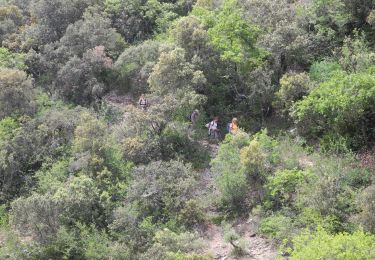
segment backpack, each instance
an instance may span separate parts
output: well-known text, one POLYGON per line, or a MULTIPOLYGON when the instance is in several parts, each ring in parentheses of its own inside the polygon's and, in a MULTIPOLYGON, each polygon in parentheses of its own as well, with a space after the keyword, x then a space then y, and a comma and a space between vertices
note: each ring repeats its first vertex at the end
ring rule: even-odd
POLYGON ((187 120, 190 121, 191 121, 192 114, 190 114, 186 116, 187 120))
POLYGON ((229 123, 226 125, 226 129, 227 133, 230 133, 231 129, 231 123, 229 123))
POLYGON ((145 106, 144 107, 148 105, 148 100, 147 99, 143 99, 139 101, 139 105, 141 106, 145 106))

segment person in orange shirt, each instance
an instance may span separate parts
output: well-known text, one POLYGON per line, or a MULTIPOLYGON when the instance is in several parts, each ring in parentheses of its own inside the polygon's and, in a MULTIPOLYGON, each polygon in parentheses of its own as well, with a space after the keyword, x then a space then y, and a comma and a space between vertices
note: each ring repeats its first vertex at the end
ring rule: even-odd
POLYGON ((236 134, 237 133, 239 128, 238 127, 238 122, 237 118, 233 118, 232 121, 229 126, 229 133, 234 134, 236 134))

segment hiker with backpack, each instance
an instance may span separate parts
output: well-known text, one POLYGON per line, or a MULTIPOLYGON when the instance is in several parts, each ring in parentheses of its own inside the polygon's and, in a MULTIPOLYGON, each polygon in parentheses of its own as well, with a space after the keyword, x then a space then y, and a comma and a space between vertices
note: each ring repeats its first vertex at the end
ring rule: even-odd
POLYGON ((189 119, 192 125, 192 128, 195 128, 198 120, 199 112, 197 109, 195 110, 190 114, 189 119))
POLYGON ((140 107, 142 110, 146 110, 148 106, 148 100, 146 99, 144 94, 143 93, 140 97, 139 101, 138 103, 140 107))
POLYGON ((205 125, 208 129, 208 134, 211 138, 218 139, 219 137, 218 121, 219 119, 218 117, 214 117, 213 121, 212 121, 205 125))
POLYGON ((235 134, 237 133, 239 129, 238 124, 238 120, 237 118, 233 118, 231 122, 232 123, 228 123, 227 128, 227 132, 231 134, 235 134))

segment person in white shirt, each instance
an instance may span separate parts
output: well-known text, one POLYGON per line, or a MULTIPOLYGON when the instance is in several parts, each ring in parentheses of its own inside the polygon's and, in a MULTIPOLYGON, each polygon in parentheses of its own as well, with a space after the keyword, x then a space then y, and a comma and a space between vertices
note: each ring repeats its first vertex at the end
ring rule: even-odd
POLYGON ((146 99, 144 94, 142 94, 140 98, 138 103, 142 110, 146 110, 148 106, 148 100, 146 99))
POLYGON ((213 138, 216 139, 220 138, 219 137, 218 121, 219 119, 218 117, 214 117, 213 121, 212 121, 205 125, 208 129, 208 135, 213 138))

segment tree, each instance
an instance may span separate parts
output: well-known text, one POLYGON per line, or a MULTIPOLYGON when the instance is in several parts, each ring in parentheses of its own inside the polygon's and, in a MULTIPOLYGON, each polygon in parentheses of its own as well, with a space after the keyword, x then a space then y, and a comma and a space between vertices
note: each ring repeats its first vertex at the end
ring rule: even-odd
POLYGON ((34 184, 33 176, 44 164, 56 160, 65 154, 67 149, 71 144, 75 127, 77 123, 79 109, 71 110, 61 107, 45 111, 38 117, 32 120, 23 122, 22 126, 16 131, 8 133, 9 139, 0 141, 0 176, 2 176, 0 183, 1 190, 0 195, 0 202, 3 203, 9 201, 14 197, 28 193, 34 184))
POLYGON ((99 102, 106 92, 107 88, 105 82, 105 77, 112 65, 112 60, 106 54, 104 50, 104 46, 98 46, 85 52, 81 59, 76 56, 72 57, 59 71, 55 82, 56 92, 67 101, 77 104, 86 105, 92 104, 95 102, 99 102))
POLYGON ((169 22, 177 17, 177 13, 186 14, 191 7, 191 0, 168 1, 148 0, 107 0, 105 3, 106 12, 110 15, 113 27, 124 37, 126 41, 130 43, 139 42, 150 38, 154 33, 163 32, 168 28, 169 22))
POLYGON ((203 49, 205 49, 208 40, 208 36, 207 32, 204 28, 203 25, 197 17, 191 16, 187 16, 189 17, 184 17, 178 20, 175 27, 172 31, 172 35, 175 40, 176 44, 185 49, 188 57, 190 59, 196 55, 200 55, 203 49))
POLYGON ((36 47, 59 40, 64 34, 69 25, 79 20, 87 7, 99 2, 96 0, 55 0, 51 1, 43 0, 37 0, 34 4, 30 6, 32 15, 36 18, 37 23, 33 24, 26 29, 26 38, 31 38, 32 44, 36 47))
POLYGON ((147 92, 149 88, 147 81, 152 71, 154 66, 157 62, 161 53, 171 51, 173 47, 169 44, 161 43, 157 41, 147 40, 135 46, 131 46, 125 50, 118 58, 114 65, 114 69, 117 76, 118 89, 120 93, 124 92, 128 92, 136 96, 147 92))
POLYGON ((26 198, 20 198, 12 202, 12 209, 11 222, 14 227, 24 235, 32 236, 35 240, 41 243, 48 243, 56 234, 61 224, 60 219, 60 215, 62 212, 62 208, 58 206, 58 203, 48 196, 36 194, 34 194, 26 198))
POLYGON ((274 104, 287 116, 294 103, 300 100, 310 92, 313 86, 313 84, 309 77, 306 73, 295 73, 291 72, 286 74, 281 78, 280 83, 280 89, 275 93, 276 99, 274 104))
POLYGON ((238 5, 237 0, 226 0, 217 14, 216 20, 214 26, 208 29, 208 34, 210 38, 210 43, 215 47, 220 50, 222 59, 230 61, 240 66, 245 66, 245 67, 258 65, 262 58, 261 51, 256 46, 257 39, 259 35, 259 30, 256 25, 254 25, 244 20, 242 12, 238 5))
POLYGON ((1 43, 8 37, 12 34, 17 32, 17 31, 24 21, 24 17, 21 10, 16 6, 14 5, 3 5, 5 6, 0 6, 0 43, 1 43))
POLYGON ((59 42, 59 46, 63 52, 67 52, 70 57, 76 55, 80 57, 88 50, 98 46, 104 46, 106 50, 111 57, 117 57, 123 50, 125 44, 121 36, 111 26, 110 20, 105 15, 101 14, 98 9, 93 7, 87 9, 80 20, 70 24, 67 28, 65 33, 59 42))
POLYGON ((36 105, 35 102, 35 95, 34 90, 32 84, 32 79, 28 77, 26 73, 20 70, 12 69, 0 68, 0 120, 8 116, 14 115, 18 116, 26 114, 26 115, 30 115, 34 113, 36 105))
POLYGON ((170 219, 176 217, 180 210, 182 210, 190 199, 194 197, 194 190, 196 186, 196 173, 192 170, 190 165, 185 165, 181 162, 177 161, 162 162, 164 161, 157 161, 155 162, 151 162, 149 165, 136 167, 132 173, 133 180, 130 185, 127 196, 128 201, 137 207, 140 214, 144 217, 151 216, 156 221, 166 222, 170 219))
POLYGON ((185 60, 185 54, 184 50, 180 48, 176 48, 170 52, 161 54, 158 63, 154 66, 153 71, 150 76, 148 80, 150 87, 151 91, 161 95, 164 95, 168 93, 177 93, 178 91, 192 89, 190 88, 196 89, 200 88, 205 84, 206 80, 204 76, 202 71, 195 69, 194 65, 190 63, 185 60))

